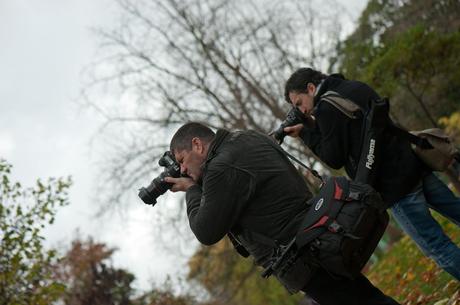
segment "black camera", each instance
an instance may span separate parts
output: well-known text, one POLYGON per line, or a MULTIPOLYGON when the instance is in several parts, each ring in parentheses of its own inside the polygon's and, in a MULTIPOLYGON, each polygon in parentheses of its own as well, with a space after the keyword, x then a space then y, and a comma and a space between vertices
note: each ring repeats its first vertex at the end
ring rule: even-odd
POLYGON ((292 126, 302 123, 306 123, 306 119, 303 113, 296 107, 292 107, 290 111, 287 114, 286 118, 280 125, 277 129, 270 133, 270 135, 273 135, 276 140, 281 144, 287 134, 284 130, 285 127, 292 126))
POLYGON ((165 167, 165 170, 149 184, 146 188, 142 187, 139 191, 138 196, 147 204, 152 205, 152 206, 156 204, 156 200, 159 196, 163 194, 172 187, 172 184, 165 181, 164 180, 165 177, 170 177, 177 178, 181 176, 180 169, 180 165, 175 159, 174 155, 170 151, 166 151, 160 159, 158 163, 160 166, 165 167))

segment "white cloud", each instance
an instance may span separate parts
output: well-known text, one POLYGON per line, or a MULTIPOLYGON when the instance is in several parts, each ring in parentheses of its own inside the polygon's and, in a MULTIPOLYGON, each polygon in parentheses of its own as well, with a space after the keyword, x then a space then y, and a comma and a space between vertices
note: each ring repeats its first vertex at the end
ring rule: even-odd
POLYGON ((4 131, 0 131, 0 158, 10 159, 12 157, 15 147, 15 142, 13 138, 12 134, 4 131))

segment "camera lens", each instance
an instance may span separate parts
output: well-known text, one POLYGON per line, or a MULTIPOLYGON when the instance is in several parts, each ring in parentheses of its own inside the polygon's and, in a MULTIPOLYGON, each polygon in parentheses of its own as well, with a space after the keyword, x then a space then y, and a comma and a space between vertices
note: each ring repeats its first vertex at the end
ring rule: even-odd
POLYGON ((156 178, 145 188, 141 188, 139 191, 139 197, 147 204, 153 205, 156 204, 156 199, 163 194, 169 189, 171 188, 171 184, 164 181, 165 176, 171 176, 167 170, 166 170, 162 173, 156 178))
POLYGON ((285 126, 282 124, 281 124, 278 129, 273 132, 273 135, 277 141, 278 140, 281 143, 284 139, 287 134, 286 133, 284 130, 285 126))
POLYGON ((156 197, 151 196, 151 195, 147 190, 147 189, 143 187, 139 190, 139 194, 138 195, 142 200, 145 203, 153 206, 154 205, 156 204, 156 197))
POLYGON ((166 169, 157 177, 145 188, 144 187, 140 188, 138 195, 143 201, 143 202, 152 206, 156 204, 156 199, 163 194, 169 189, 171 188, 172 184, 168 183, 163 179, 166 177, 172 177, 176 178, 180 176, 180 165, 176 161, 173 154, 167 150, 159 161, 159 165, 166 169))
POLYGON ((287 113, 287 117, 286 118, 280 125, 277 130, 275 130, 272 134, 275 138, 275 139, 279 141, 279 144, 281 144, 287 134, 284 130, 285 127, 292 126, 301 123, 303 123, 303 115, 300 110, 295 107, 292 107, 290 111, 287 113))

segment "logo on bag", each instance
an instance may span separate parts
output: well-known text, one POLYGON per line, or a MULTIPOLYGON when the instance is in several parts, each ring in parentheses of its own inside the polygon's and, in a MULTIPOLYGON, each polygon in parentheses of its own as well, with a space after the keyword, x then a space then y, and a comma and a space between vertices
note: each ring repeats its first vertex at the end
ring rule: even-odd
POLYGON ((322 207, 324 200, 322 197, 321 199, 319 199, 317 203, 315 205, 315 211, 317 211, 322 207))
POLYGON ((375 161, 375 157, 374 153, 375 149, 375 139, 371 139, 370 142, 369 153, 368 151, 366 166, 368 169, 372 169, 372 165, 373 165, 375 161))

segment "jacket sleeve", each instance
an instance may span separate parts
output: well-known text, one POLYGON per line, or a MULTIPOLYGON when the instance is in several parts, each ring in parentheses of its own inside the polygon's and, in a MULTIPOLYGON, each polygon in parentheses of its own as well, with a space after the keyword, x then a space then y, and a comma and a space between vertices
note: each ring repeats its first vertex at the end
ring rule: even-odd
POLYGON ((306 145, 325 163, 333 169, 338 169, 344 166, 348 155, 349 131, 349 119, 333 106, 325 102, 320 102, 315 112, 316 124, 315 128, 309 128, 305 126, 300 134, 300 136, 304 143, 306 145))
POLYGON ((224 237, 237 222, 243 210, 246 206, 253 193, 254 187, 254 180, 252 176, 249 172, 229 166, 216 169, 208 169, 203 180, 203 186, 196 185, 189 188, 186 194, 187 212, 191 229, 197 238, 202 244, 211 245, 217 242, 224 237))

